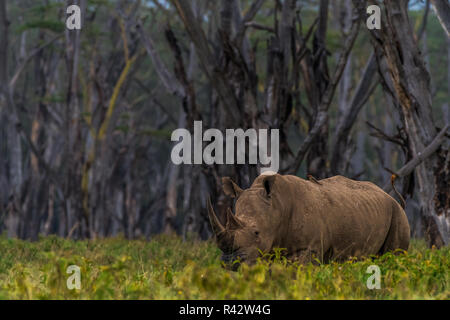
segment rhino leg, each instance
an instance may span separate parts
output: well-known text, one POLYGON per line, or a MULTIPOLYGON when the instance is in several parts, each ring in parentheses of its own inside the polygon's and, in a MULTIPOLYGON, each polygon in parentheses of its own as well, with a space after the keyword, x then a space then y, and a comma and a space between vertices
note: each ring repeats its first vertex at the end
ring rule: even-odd
POLYGON ((310 249, 300 249, 295 252, 288 257, 290 261, 296 262, 303 265, 310 263, 316 264, 323 263, 329 263, 331 260, 333 253, 333 251, 331 247, 330 249, 326 251, 321 256, 316 250, 310 249))
POLYGON ((296 262, 300 264, 305 265, 313 261, 314 260, 312 251, 307 249, 303 249, 297 251, 290 256, 289 255, 289 260, 293 261, 291 262, 296 262))
POLYGON ((394 205, 392 218, 390 228, 384 243, 379 252, 380 255, 390 251, 394 251, 396 249, 408 250, 410 238, 410 229, 408 221, 406 215, 405 211, 396 203, 394 205))

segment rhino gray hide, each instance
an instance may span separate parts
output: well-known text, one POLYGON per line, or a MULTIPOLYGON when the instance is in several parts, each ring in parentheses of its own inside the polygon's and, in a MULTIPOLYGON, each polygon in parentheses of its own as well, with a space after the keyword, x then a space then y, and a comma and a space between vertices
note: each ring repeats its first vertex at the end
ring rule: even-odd
POLYGON ((243 190, 227 177, 222 178, 224 193, 236 199, 235 214, 228 207, 225 227, 218 219, 209 200, 207 204, 210 221, 219 247, 223 251, 222 260, 231 268, 230 263, 238 258, 249 264, 253 263, 259 255, 259 251, 269 252, 274 248, 287 248, 287 258, 305 264, 316 258, 325 263, 331 260, 340 261, 353 257, 382 254, 395 249, 408 250, 410 235, 410 230, 406 214, 397 201, 371 182, 357 181, 340 176, 336 176, 321 180, 305 180, 295 176, 274 174, 258 176, 249 189, 243 190))

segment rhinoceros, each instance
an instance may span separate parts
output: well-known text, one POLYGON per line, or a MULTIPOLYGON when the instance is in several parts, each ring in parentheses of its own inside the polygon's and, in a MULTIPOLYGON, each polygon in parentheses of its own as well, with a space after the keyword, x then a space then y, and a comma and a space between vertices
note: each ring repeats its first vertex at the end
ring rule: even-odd
POLYGON ((230 263, 236 260, 250 264, 254 263, 261 252, 269 252, 274 248, 286 248, 286 257, 299 263, 341 261, 353 256, 357 258, 372 255, 379 255, 397 249, 408 250, 410 238, 410 229, 405 212, 397 201, 373 183, 365 181, 357 181, 341 176, 336 176, 320 180, 311 179, 307 180, 292 175, 262 174, 256 178, 250 188, 243 190, 228 177, 222 178, 224 194, 236 199, 234 215, 228 207, 224 226, 216 215, 209 199, 207 205, 210 222, 216 237, 217 244, 223 253, 222 258, 228 268, 235 269, 240 263, 230 263))

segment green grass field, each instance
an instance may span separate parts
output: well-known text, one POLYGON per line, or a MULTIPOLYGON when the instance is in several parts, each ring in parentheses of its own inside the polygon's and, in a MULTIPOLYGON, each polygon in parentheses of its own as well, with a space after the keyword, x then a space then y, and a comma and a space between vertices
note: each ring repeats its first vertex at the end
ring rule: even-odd
POLYGON ((183 242, 179 237, 159 236, 150 241, 115 238, 100 240, 73 241, 50 236, 34 242, 0 238, 0 299, 450 299, 450 251, 448 247, 438 250, 428 250, 423 242, 414 241, 407 254, 393 255, 389 253, 379 258, 355 262, 300 266, 288 263, 282 258, 272 256, 272 264, 265 257, 252 267, 243 265, 238 272, 227 271, 221 267, 219 251, 212 241, 204 242, 191 240, 183 242), (81 290, 68 290, 66 283, 69 276, 66 272, 68 265, 78 265, 81 271, 81 290), (376 264, 381 268, 381 289, 367 289, 366 282, 370 274, 366 273, 368 266, 376 264))

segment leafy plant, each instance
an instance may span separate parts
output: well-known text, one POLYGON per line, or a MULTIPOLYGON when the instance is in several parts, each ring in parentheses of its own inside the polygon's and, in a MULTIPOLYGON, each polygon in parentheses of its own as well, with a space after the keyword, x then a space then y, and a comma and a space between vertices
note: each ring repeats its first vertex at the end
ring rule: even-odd
POLYGON ((426 248, 423 242, 414 241, 407 253, 397 255, 388 253, 380 257, 370 257, 360 260, 352 260, 342 263, 300 265, 285 258, 283 249, 276 249, 273 253, 265 254, 252 266, 243 263, 236 273, 223 269, 220 262, 220 252, 212 241, 202 242, 191 239, 183 242, 178 236, 158 236, 150 241, 140 240, 127 240, 121 237, 96 240, 74 241, 51 236, 31 242, 0 237, 0 299, 7 299, 450 299, 450 249, 446 247, 439 250, 426 248), (81 290, 69 290, 65 284, 69 276, 66 272, 69 265, 79 265, 81 274, 81 290), (378 265, 381 270, 381 289, 368 290, 366 283, 369 276, 366 272, 369 265, 378 265))

